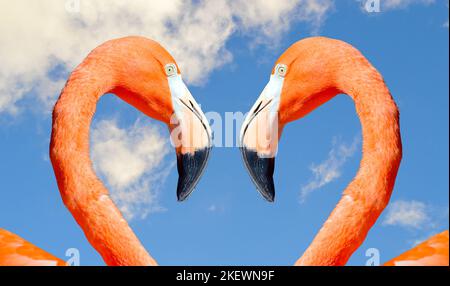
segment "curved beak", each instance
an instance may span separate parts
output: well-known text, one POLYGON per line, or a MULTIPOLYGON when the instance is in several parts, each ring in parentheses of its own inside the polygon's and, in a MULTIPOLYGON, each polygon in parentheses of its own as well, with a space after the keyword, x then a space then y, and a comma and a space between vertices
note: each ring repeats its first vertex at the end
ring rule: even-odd
POLYGON ((279 127, 278 115, 280 102, 280 96, 284 80, 284 78, 276 75, 272 75, 270 80, 248 115, 245 120, 241 130, 241 144, 240 148, 245 165, 256 188, 267 201, 274 202, 275 198, 275 189, 273 177, 275 166, 275 159, 278 148, 278 141, 281 130, 279 127))
POLYGON ((200 179, 206 167, 212 145, 211 132, 210 127, 206 118, 200 107, 194 99, 179 75, 169 76, 169 84, 171 92, 174 112, 170 122, 169 128, 171 132, 171 142, 176 149, 177 161, 177 167, 179 175, 177 190, 177 195, 178 201, 185 201, 193 191, 200 179))

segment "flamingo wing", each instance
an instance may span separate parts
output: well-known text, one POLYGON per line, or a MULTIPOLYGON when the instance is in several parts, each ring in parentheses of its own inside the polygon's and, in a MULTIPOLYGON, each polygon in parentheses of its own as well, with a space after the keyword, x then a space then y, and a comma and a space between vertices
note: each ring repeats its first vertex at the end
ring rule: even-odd
POLYGON ((395 258, 387 262, 384 266, 449 266, 449 232, 448 230, 434 236, 410 250, 395 258))
POLYGON ((64 266, 65 262, 48 253, 36 246, 8 231, 0 229, 0 266, 64 266))

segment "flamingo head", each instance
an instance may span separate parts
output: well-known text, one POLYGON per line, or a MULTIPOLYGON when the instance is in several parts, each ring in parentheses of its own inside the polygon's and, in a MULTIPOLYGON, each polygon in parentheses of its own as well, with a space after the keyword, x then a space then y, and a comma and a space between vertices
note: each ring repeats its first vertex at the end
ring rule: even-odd
POLYGON ((242 127, 240 137, 240 147, 245 165, 257 189, 267 201, 273 202, 275 198, 275 188, 273 178, 275 166, 275 159, 278 148, 278 143, 284 126, 288 123, 306 115, 336 94, 336 90, 333 86, 333 61, 329 59, 328 53, 324 47, 328 47, 330 39, 320 38, 311 38, 297 42, 292 46, 279 58, 274 67, 268 83, 247 116, 242 127))
MULTIPOLYGON (((147 39, 136 37, 132 37, 127 40, 133 45, 133 49, 124 48, 128 54, 123 58, 128 62, 124 63, 128 68, 119 75, 120 86, 115 91, 119 96, 145 114, 167 124, 171 134, 171 143, 176 148, 177 165, 179 176, 177 190, 178 201, 183 201, 191 194, 199 180, 206 166, 212 144, 210 127, 206 118, 200 107, 188 89, 182 78, 179 67, 171 55, 161 46, 156 42, 147 39)), ((131 44, 124 41, 127 45, 131 44)))

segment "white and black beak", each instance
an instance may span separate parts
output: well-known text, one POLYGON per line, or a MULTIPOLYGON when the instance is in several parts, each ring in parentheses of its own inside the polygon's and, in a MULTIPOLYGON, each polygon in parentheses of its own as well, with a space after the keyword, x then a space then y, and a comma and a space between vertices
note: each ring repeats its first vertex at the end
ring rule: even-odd
POLYGON ((256 188, 267 201, 274 202, 275 198, 275 189, 273 177, 275 166, 275 159, 278 148, 278 141, 281 131, 279 125, 278 114, 280 103, 280 97, 284 81, 284 77, 286 69, 285 65, 280 65, 275 68, 275 73, 271 75, 270 80, 244 121, 241 131, 240 140, 241 144, 240 148, 244 163, 256 188))
POLYGON ((212 145, 211 130, 208 121, 205 116, 200 107, 194 99, 176 69, 176 65, 168 64, 166 68, 172 99, 172 103, 174 111, 169 128, 171 132, 171 141, 176 149, 177 165, 179 176, 177 188, 177 195, 178 201, 185 201, 193 191, 200 179, 206 167, 212 145))

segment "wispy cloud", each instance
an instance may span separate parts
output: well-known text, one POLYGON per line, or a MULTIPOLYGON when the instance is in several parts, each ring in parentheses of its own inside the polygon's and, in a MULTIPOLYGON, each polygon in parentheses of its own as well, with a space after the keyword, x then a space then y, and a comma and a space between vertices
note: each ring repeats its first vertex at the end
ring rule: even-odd
POLYGON ((431 231, 438 232, 442 227, 448 228, 449 212, 449 206, 441 206, 427 203, 415 200, 398 200, 390 203, 384 213, 383 225, 388 226, 398 226, 413 230, 431 231))
POLYGON ((410 201, 398 200, 400 201, 391 202, 387 208, 383 222, 383 225, 398 226, 419 229, 424 227, 426 223, 430 221, 428 208, 426 204, 422 202, 416 201, 410 201))
POLYGON ((398 201, 391 202, 385 211, 382 223, 383 226, 399 227, 407 230, 410 232, 411 238, 407 240, 407 244, 413 247, 448 228, 449 216, 449 210, 448 205, 443 207, 443 206, 436 205, 414 200, 396 200, 398 201))
POLYGON ((214 204, 213 204, 208 207, 208 211, 213 212, 217 211, 217 206, 214 204))
POLYGON ((92 132, 91 150, 94 167, 99 176, 104 180, 110 191, 112 198, 127 219, 144 218, 151 213, 160 211, 164 209, 159 204, 158 197, 159 189, 175 164, 166 162, 166 157, 169 153, 170 144, 159 128, 151 125, 145 125, 138 120, 131 126, 127 128, 120 128, 116 120, 103 120, 94 125, 92 132))
POLYGON ((131 35, 141 35, 160 41, 176 58, 188 83, 199 85, 204 84, 211 72, 232 61, 232 53, 225 47, 231 36, 239 33, 257 41, 263 36, 265 45, 278 40, 290 27, 292 23, 299 22, 309 23, 313 29, 320 25, 333 4, 333 0, 238 0, 234 1, 218 0, 213 1, 201 0, 182 1, 136 0, 131 1, 119 0, 67 0, 63 1, 45 0, 36 1, 22 0, 0 1, 0 55, 1 59, 0 74, 0 113, 17 114, 20 110, 19 102, 32 93, 33 97, 43 102, 47 107, 52 105, 68 74, 87 54, 91 50, 106 40, 131 35))
POLYGON ((207 209, 208 211, 213 213, 224 212, 225 209, 224 206, 215 204, 211 204, 207 209))
POLYGON ((357 150, 360 144, 360 139, 356 136, 351 144, 342 143, 336 138, 333 139, 332 148, 330 151, 326 160, 318 164, 312 164, 310 169, 314 177, 305 185, 301 188, 300 195, 300 202, 304 202, 308 195, 339 178, 342 174, 342 168, 349 158, 353 156, 357 150))

